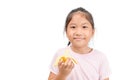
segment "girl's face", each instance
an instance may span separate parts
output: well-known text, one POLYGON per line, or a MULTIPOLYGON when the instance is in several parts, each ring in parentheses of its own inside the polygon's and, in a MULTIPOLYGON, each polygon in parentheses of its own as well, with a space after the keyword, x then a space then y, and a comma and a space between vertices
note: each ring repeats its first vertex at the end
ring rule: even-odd
POLYGON ((79 47, 87 47, 89 42, 91 38, 94 34, 94 30, 91 25, 89 21, 86 19, 84 14, 82 13, 74 13, 72 18, 67 27, 67 29, 66 33, 68 38, 72 44, 72 46, 79 47))

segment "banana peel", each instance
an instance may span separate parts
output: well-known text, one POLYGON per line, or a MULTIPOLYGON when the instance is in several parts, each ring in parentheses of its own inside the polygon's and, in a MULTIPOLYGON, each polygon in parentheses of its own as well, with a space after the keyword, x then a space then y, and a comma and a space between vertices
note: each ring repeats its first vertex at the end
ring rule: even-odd
POLYGON ((76 64, 77 64, 77 62, 74 58, 70 56, 69 51, 70 50, 65 50, 64 54, 56 59, 55 64, 54 62, 54 66, 57 66, 59 61, 62 60, 64 62, 66 62, 67 58, 71 58, 73 63, 76 64))

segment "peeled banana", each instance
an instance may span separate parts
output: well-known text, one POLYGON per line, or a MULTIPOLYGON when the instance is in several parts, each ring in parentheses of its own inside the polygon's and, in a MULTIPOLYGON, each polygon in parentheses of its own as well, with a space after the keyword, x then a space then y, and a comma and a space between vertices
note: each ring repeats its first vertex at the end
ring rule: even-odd
POLYGON ((54 62, 54 66, 57 66, 59 61, 62 60, 63 62, 67 62, 65 61, 69 58, 71 58, 74 64, 77 64, 77 62, 74 58, 70 56, 69 51, 70 50, 65 50, 64 54, 56 59, 55 64, 54 62))

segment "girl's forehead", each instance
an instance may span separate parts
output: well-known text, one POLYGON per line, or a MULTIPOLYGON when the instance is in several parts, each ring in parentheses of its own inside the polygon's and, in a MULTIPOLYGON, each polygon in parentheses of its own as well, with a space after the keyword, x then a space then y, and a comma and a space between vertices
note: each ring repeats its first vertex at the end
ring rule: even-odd
POLYGON ((77 12, 73 14, 71 19, 69 23, 70 24, 81 24, 79 25, 84 24, 91 24, 87 18, 86 16, 88 16, 84 13, 79 11, 80 12, 77 12))
POLYGON ((78 15, 85 18, 87 16, 86 13, 79 11, 75 12, 74 11, 73 16, 75 15, 78 15))
POLYGON ((87 19, 85 14, 81 13, 74 13, 71 19, 71 21, 78 21, 76 22, 81 21, 79 22, 84 21, 88 21, 89 22, 87 19))

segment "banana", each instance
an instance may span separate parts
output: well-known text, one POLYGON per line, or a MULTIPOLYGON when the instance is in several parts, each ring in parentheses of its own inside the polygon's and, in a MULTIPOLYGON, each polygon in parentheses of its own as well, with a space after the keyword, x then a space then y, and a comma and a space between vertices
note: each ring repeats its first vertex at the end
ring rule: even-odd
POLYGON ((54 66, 57 66, 60 59, 61 60, 64 62, 67 62, 65 61, 69 58, 71 58, 73 63, 76 64, 77 64, 77 62, 74 58, 69 55, 69 50, 65 50, 64 54, 56 59, 55 64, 54 62, 54 66))

